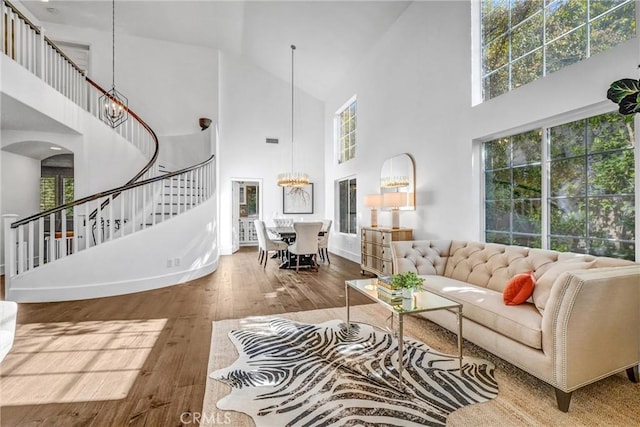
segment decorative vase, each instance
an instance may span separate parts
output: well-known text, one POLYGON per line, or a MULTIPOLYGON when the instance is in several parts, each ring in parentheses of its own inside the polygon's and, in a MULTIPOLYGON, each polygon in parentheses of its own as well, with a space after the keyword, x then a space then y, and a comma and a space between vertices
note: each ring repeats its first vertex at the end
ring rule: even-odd
POLYGON ((405 299, 412 299, 414 295, 414 289, 412 288, 403 288, 402 291, 402 297, 405 299))

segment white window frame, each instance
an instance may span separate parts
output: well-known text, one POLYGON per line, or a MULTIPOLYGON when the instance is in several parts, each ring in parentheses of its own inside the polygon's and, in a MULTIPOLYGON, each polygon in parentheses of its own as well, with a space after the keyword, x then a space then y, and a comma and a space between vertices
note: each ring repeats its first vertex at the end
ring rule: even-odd
MULTIPOLYGON (((579 120, 615 111, 607 101, 557 116, 544 119, 504 131, 497 132, 474 140, 474 163, 480 167, 474 168, 478 183, 476 196, 480 206, 479 219, 479 240, 485 242, 486 228, 485 220, 486 216, 485 203, 485 162, 483 144, 493 140, 518 134, 537 129, 542 129, 542 156, 543 161, 542 176, 542 202, 545 207, 548 201, 549 173, 547 164, 548 152, 547 129, 579 120)), ((635 163, 635 210, 636 214, 635 229, 635 236, 640 235, 640 147, 640 132, 636 131, 634 151, 635 163)), ((547 207, 542 209, 541 240, 542 249, 548 248, 549 224, 547 207)), ((640 116, 636 114, 634 118, 634 126, 635 130, 640 130, 640 116)), ((635 255, 636 263, 640 258, 640 245, 635 244, 635 255)))
POLYGON ((354 102, 356 111, 354 116, 350 117, 350 120, 356 118, 356 125, 354 129, 349 131, 349 136, 357 134, 357 98, 355 94, 344 104, 337 110, 334 116, 334 138, 336 150, 336 160, 339 165, 353 159, 356 157, 357 139, 354 138, 354 142, 344 149, 342 145, 342 124, 341 115, 344 111, 349 110, 354 102), (353 156, 349 156, 348 153, 353 150, 353 156))

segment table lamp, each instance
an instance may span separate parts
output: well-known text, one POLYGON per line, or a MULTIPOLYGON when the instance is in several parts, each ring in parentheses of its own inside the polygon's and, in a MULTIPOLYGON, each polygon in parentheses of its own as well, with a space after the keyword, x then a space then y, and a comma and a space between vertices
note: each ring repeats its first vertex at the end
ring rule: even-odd
POLYGON ((369 194, 365 196, 364 201, 365 207, 371 208, 371 227, 378 227, 377 219, 378 217, 377 213, 377 209, 382 206, 382 198, 383 198, 382 194, 369 194))
POLYGON ((403 192, 390 192, 388 193, 383 193, 383 206, 392 209, 392 228, 396 229, 400 228, 399 223, 399 207, 407 205, 407 193, 403 192))

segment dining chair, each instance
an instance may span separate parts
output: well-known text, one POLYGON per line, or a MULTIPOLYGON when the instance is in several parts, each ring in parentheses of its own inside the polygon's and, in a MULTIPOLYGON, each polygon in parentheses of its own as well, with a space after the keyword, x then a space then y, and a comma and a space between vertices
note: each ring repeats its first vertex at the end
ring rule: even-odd
POLYGON ((288 246, 285 242, 275 239, 271 239, 268 235, 265 223, 261 220, 254 220, 259 246, 259 253, 258 258, 261 265, 264 261, 264 268, 266 268, 269 251, 276 251, 281 259, 288 246))
POLYGON ((318 241, 319 253, 321 259, 324 263, 325 259, 330 265, 330 261, 328 253, 328 245, 329 235, 332 224, 332 220, 323 220, 323 228, 320 230, 324 233, 318 237, 318 241))
POLYGON ((296 256, 296 272, 298 272, 301 256, 310 256, 312 261, 312 266, 317 272, 319 264, 317 263, 318 243, 318 235, 324 223, 317 221, 319 222, 294 222, 293 226, 296 233, 296 241, 287 248, 291 254, 296 256))

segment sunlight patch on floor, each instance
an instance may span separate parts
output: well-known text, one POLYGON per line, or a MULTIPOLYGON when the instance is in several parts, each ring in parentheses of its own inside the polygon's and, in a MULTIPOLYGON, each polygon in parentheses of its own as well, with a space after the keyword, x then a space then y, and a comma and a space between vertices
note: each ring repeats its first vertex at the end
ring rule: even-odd
POLYGON ((22 405, 109 400, 123 399, 140 373, 148 356, 164 327, 168 319, 42 323, 18 325, 14 345, 0 367, 0 407, 22 405))

